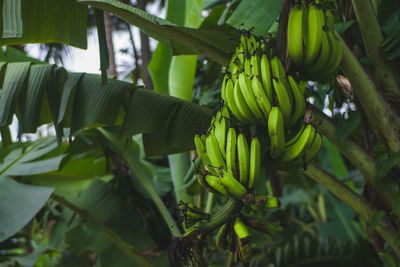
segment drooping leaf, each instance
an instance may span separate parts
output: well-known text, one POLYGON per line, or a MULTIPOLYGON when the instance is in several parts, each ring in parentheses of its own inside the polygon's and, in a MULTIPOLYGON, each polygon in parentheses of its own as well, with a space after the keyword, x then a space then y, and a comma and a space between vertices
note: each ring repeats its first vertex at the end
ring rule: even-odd
POLYGON ((283 2, 282 0, 242 0, 228 20, 227 22, 231 25, 239 29, 253 29, 253 34, 260 36, 266 36, 270 28, 275 21, 279 16, 279 15, 283 2))
POLYGON ((129 97, 129 92, 135 88, 133 84, 128 83, 116 80, 109 80, 106 85, 102 83, 98 75, 90 74, 86 74, 80 79, 76 93, 74 97, 74 103, 72 113, 72 119, 73 117, 71 128, 72 132, 74 132, 85 127, 96 125, 112 125, 120 123, 123 121, 116 121, 122 110, 122 105, 125 98, 129 97))
POLYGON ((77 4, 74 0, 34 0, 24 1, 4 0, 0 0, 0 14, 7 14, 0 21, 0 29, 6 30, 6 34, 0 40, 0 45, 15 44, 38 43, 63 43, 72 45, 81 48, 86 49, 87 45, 87 38, 86 34, 87 26, 87 7, 82 5, 77 4), (18 5, 15 10, 9 9, 19 2, 21 2, 20 13, 21 18, 16 17, 18 14, 18 5), (15 23, 10 23, 12 18, 14 18, 15 23), (2 22, 7 20, 5 24, 2 22))
POLYGON ((8 63, 6 71, 4 81, 2 88, 2 92, 0 100, 0 126, 5 126, 11 124, 12 117, 16 110, 16 105, 20 96, 26 88, 29 71, 31 63, 27 62, 23 62, 19 63, 8 63))
POLYGON ((86 127, 93 127, 101 125, 122 127, 122 135, 126 137, 139 133, 143 133, 147 156, 162 155, 187 151, 193 148, 193 135, 207 128, 212 114, 212 110, 176 98, 163 95, 144 89, 135 89, 134 84, 110 79, 106 85, 101 84, 101 75, 78 73, 68 73, 63 69, 55 68, 47 65, 33 66, 29 63, 9 63, 5 69, 5 76, 0 103, 0 118, 5 126, 9 125, 14 114, 18 116, 22 125, 21 132, 32 131, 41 124, 52 121, 57 127, 58 133, 62 133, 62 129, 70 127, 72 134, 86 127), (18 100, 24 105, 17 105, 18 100))
POLYGON ((23 116, 22 122, 19 129, 21 133, 32 133, 36 132, 38 126, 42 115, 41 123, 45 122, 50 123, 52 119, 50 115, 50 107, 48 101, 47 93, 50 83, 50 77, 52 73, 54 66, 50 65, 38 65, 30 67, 30 73, 27 86, 26 96, 22 99, 23 113, 22 118, 23 116))
POLYGON ((211 119, 212 111, 206 108, 172 97, 168 97, 146 90, 137 89, 133 92, 129 106, 126 115, 122 131, 122 136, 129 136, 139 133, 143 133, 146 155, 150 156, 155 155, 168 154, 187 151, 193 148, 193 138, 195 133, 207 128, 211 119), (145 110, 157 110, 157 112, 149 112, 145 110))
POLYGON ((5 38, 18 38, 22 37, 23 33, 23 25, 21 13, 22 13, 21 4, 21 0, 3 0, 3 33, 2 37, 5 38))
POLYGON ((4 176, 0 176, 0 242, 1 242, 13 235, 32 219, 43 206, 49 198, 53 190, 52 188, 35 186, 22 184, 4 176))

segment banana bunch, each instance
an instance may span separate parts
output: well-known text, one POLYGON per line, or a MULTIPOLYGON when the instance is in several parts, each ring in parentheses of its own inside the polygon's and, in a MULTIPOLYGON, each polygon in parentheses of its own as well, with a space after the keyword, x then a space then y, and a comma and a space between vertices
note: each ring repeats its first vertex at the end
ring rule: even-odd
POLYGON ((307 168, 306 165, 314 159, 320 150, 322 143, 322 139, 321 135, 312 124, 303 124, 298 132, 293 135, 288 141, 285 140, 285 136, 283 134, 279 134, 282 127, 282 117, 277 110, 275 115, 270 119, 268 128, 271 140, 271 155, 275 160, 273 167, 279 170, 293 171, 307 168))
POLYGON ((199 183, 205 188, 211 192, 221 195, 230 195, 236 198, 241 199, 251 190, 253 189, 259 175, 261 166, 261 144, 257 136, 251 138, 249 143, 244 133, 237 133, 235 128, 229 126, 229 122, 221 122, 228 119, 219 114, 224 114, 225 107, 215 115, 213 125, 207 135, 196 135, 194 139, 197 151, 205 167, 205 171, 197 176, 199 183))
POLYGON ((273 106, 281 107, 285 120, 285 126, 290 127, 294 126, 304 115, 305 105, 304 91, 298 85, 294 78, 287 75, 281 61, 276 57, 272 57, 260 41, 257 41, 253 35, 243 34, 224 76, 221 92, 221 96, 228 108, 234 120, 240 124, 251 125, 267 125, 268 116, 273 106))
POLYGON ((328 1, 319 0, 315 0, 306 4, 302 1, 298 1, 292 8, 289 15, 287 35, 287 44, 288 54, 292 61, 305 76, 313 80, 326 80, 330 78, 335 74, 342 59, 342 48, 338 38, 335 34, 334 27, 334 18, 332 10, 329 6, 328 1))

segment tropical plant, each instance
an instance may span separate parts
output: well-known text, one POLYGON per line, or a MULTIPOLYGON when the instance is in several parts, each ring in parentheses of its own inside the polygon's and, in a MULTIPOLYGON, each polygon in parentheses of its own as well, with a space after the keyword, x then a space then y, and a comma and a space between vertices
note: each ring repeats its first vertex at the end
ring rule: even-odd
MULTIPOLYGON (((128 1, 106 0, 0 0, 2 15, 0 44, 4 46, 0 54, 0 127, 2 146, 0 153, 0 262, 6 266, 232 266, 236 265, 266 266, 397 266, 400 258, 400 211, 399 176, 400 127, 398 102, 400 98, 399 59, 399 30, 400 4, 393 0, 313 0, 167 1, 165 20, 136 7, 128 1), (128 81, 108 79, 107 72, 109 56, 103 12, 110 13, 159 41, 148 67, 154 90, 149 90, 128 81), (101 75, 70 72, 63 68, 29 57, 13 46, 31 43, 66 45, 87 48, 88 13, 94 15, 99 38, 101 75), (246 69, 246 61, 259 56, 274 63, 272 103, 276 108, 261 107, 260 100, 250 104, 252 92, 243 90, 243 101, 238 101, 239 93, 233 97, 238 107, 246 101, 251 109, 260 105, 259 113, 249 113, 241 106, 238 111, 226 95, 227 84, 244 70, 253 78, 259 74, 251 67, 246 69), (232 188, 223 167, 225 158, 220 155, 220 134, 214 125, 226 119, 229 126, 238 128, 239 158, 258 158, 251 185, 240 175, 232 188), (285 156, 284 145, 268 128, 273 120, 283 124, 279 133, 297 139, 296 131, 312 128, 313 136, 322 136, 318 157, 307 159, 305 151, 285 156), (297 98, 306 97, 307 103, 294 118, 283 96, 281 90, 299 85, 297 98), (246 157, 246 137, 252 135, 250 147, 256 151, 246 157), (42 126, 54 127, 55 134, 43 137, 42 126), (15 133, 10 126, 14 119, 19 123, 15 133), (259 119, 264 113, 278 115, 259 119), (23 141, 32 133, 37 133, 31 140, 23 141), (287 162, 279 162, 282 153, 287 162)), ((244 87, 246 77, 238 75, 237 88, 244 87)), ((269 81, 260 74, 261 88, 269 81)))

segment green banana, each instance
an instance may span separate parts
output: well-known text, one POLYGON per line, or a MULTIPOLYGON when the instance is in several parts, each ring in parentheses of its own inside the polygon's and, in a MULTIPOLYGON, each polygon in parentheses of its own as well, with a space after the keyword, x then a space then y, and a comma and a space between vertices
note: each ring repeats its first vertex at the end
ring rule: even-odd
POLYGON ((255 99, 257 103, 260 110, 262 111, 263 119, 264 120, 266 121, 268 115, 272 107, 271 103, 268 98, 263 89, 262 85, 260 81, 257 77, 253 77, 252 82, 252 87, 255 99))
POLYGON ((324 14, 322 9, 315 5, 311 4, 308 10, 308 19, 307 17, 308 24, 307 39, 305 47, 305 53, 304 64, 307 66, 311 64, 315 59, 318 55, 318 51, 320 50, 322 34, 322 30, 325 22, 324 19, 324 14))
POLYGON ((216 192, 221 195, 227 195, 229 192, 227 188, 224 185, 219 177, 211 175, 206 175, 205 178, 205 182, 207 183, 208 187, 212 188, 214 192, 216 192))
POLYGON ((203 162, 205 165, 210 164, 210 160, 206 152, 206 148, 204 143, 200 136, 197 133, 194 138, 194 141, 197 152, 200 158, 203 162))
POLYGON ((239 121, 245 123, 249 123, 252 121, 248 120, 245 116, 244 117, 238 109, 237 105, 235 101, 234 92, 234 84, 232 79, 231 79, 227 81, 225 95, 226 93, 226 103, 229 109, 235 118, 239 121))
POLYGON ((252 92, 251 82, 247 75, 243 72, 239 74, 239 83, 242 94, 250 109, 250 110, 256 119, 260 122, 264 122, 261 110, 259 108, 255 99, 253 91, 252 92))
POLYGON ((239 217, 237 217, 234 222, 234 231, 237 237, 237 241, 236 252, 240 260, 243 264, 247 265, 250 260, 252 255, 252 251, 250 243, 250 233, 246 225, 241 221, 239 217))
POLYGON ((221 115, 220 118, 217 119, 214 125, 214 134, 218 143, 223 159, 225 159, 225 151, 226 141, 226 137, 229 127, 229 120, 225 118, 226 117, 221 115))
POLYGON ((220 150, 218 142, 214 134, 209 134, 206 138, 206 148, 207 154, 210 160, 211 166, 209 167, 217 169, 222 168, 226 169, 226 165, 222 154, 220 150))
POLYGON ((291 137, 285 144, 285 146, 289 146, 296 142, 298 139, 302 134, 307 125, 308 124, 303 123, 300 128, 296 133, 296 134, 291 137))
POLYGON ((283 163, 284 165, 280 167, 283 169, 291 170, 306 169, 306 165, 314 160, 321 148, 322 144, 322 138, 320 133, 316 133, 313 143, 308 147, 302 157, 297 158, 292 161, 283 163))
POLYGON ((224 186, 227 190, 229 194, 236 198, 240 200, 241 199, 247 194, 247 191, 245 187, 231 174, 229 172, 223 171, 223 175, 219 178, 220 183, 224 185, 224 186))
POLYGON ((289 126, 291 127, 295 125, 298 121, 298 120, 304 116, 304 115, 306 104, 304 95, 301 91, 297 83, 292 76, 288 75, 288 79, 293 95, 294 99, 293 103, 294 105, 290 119, 289 126))
POLYGON ((259 140, 258 137, 253 137, 251 141, 250 150, 250 167, 249 176, 248 187, 249 189, 253 189, 260 174, 261 162, 261 145, 259 140))
POLYGON ((274 90, 275 92, 278 104, 282 112, 284 119, 284 125, 288 125, 290 121, 292 110, 292 106, 291 102, 289 98, 289 92, 281 81, 276 79, 273 79, 274 90))
POLYGON ((234 231, 238 239, 243 239, 248 238, 250 237, 250 233, 247 226, 245 225, 239 217, 236 217, 234 223, 234 231))
POLYGON ((292 8, 289 15, 288 24, 287 41, 288 53, 294 64, 299 66, 302 65, 303 61, 303 22, 302 24, 303 18, 303 8, 301 5, 297 5, 293 8, 292 8))
POLYGON ((339 41, 337 36, 335 36, 335 33, 331 32, 330 31, 328 35, 330 43, 333 48, 333 52, 332 53, 331 58, 327 64, 327 68, 323 77, 324 80, 331 78, 334 74, 336 74, 338 68, 342 60, 342 47, 340 41, 339 41))
MULTIPOLYGON (((197 176, 197 180, 200 185, 205 189, 213 193, 220 195, 227 195, 228 192, 227 191, 225 188, 218 185, 216 185, 216 189, 214 189, 214 187, 211 187, 206 180, 206 175, 204 175, 199 173, 195 176, 197 176), (219 190, 216 190, 217 189, 219 190)), ((215 184, 213 185, 215 186, 215 184)))
POLYGON ((228 76, 226 75, 224 75, 221 87, 221 97, 225 103, 226 100, 226 82, 228 78, 228 76))
POLYGON ((279 107, 272 107, 270 114, 269 112, 268 123, 268 131, 271 143, 271 157, 274 159, 278 158, 283 154, 285 146, 285 138, 284 121, 282 113, 279 107))
POLYGON ((237 172, 236 157, 236 150, 237 136, 235 128, 229 128, 227 136, 226 153, 226 161, 227 171, 231 173, 231 174, 235 176, 237 172))
POLYGON ((249 172, 250 160, 249 149, 248 144, 246 138, 243 133, 240 133, 237 138, 237 152, 238 156, 239 176, 240 184, 247 185, 249 177, 249 172))
POLYGON ((273 90, 271 82, 271 67, 270 62, 267 56, 268 55, 263 54, 261 58, 260 63, 261 80, 262 82, 263 88, 271 104, 272 102, 273 104, 273 90))
POLYGON ((309 65, 306 69, 306 73, 314 78, 317 78, 314 80, 319 80, 322 76, 326 74, 326 68, 329 61, 332 55, 331 55, 333 47, 331 47, 331 45, 329 41, 327 32, 326 31, 322 31, 321 36, 321 41, 320 50, 315 62, 314 63, 309 65))
MULTIPOLYGON (((285 88, 289 88, 290 87, 289 83, 287 79, 286 72, 283 65, 282 64, 278 57, 274 57, 271 61, 271 66, 274 79, 272 80, 277 80, 284 85, 285 88)), ((291 104, 293 104, 293 97, 291 94, 290 90, 288 91, 287 91, 290 103, 291 104)))
POLYGON ((260 60, 257 54, 253 54, 255 55, 252 55, 250 60, 251 64, 251 72, 252 76, 259 77, 260 77, 260 60))
POLYGON ((244 97, 243 96, 239 83, 239 80, 237 80, 234 87, 234 97, 236 105, 237 108, 243 117, 245 117, 252 125, 258 124, 258 121, 251 111, 244 97))
POLYGON ((302 156, 306 151, 309 145, 311 145, 315 137, 316 132, 314 126, 310 124, 305 127, 305 128, 300 137, 292 145, 285 147, 285 148, 281 161, 286 162, 290 161, 294 159, 302 156))

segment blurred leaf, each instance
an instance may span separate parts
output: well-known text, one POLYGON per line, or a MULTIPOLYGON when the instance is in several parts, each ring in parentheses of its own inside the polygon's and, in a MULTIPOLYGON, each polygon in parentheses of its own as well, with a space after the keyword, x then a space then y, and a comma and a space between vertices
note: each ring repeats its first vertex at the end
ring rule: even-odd
POLYGON ((161 93, 167 95, 169 94, 168 86, 168 82, 169 68, 172 56, 172 50, 168 45, 163 43, 159 43, 156 48, 152 55, 152 57, 148 67, 153 83, 154 89, 156 92, 161 93))
POLYGON ((53 190, 52 188, 46 187, 33 186, 19 183, 13 180, 3 176, 0 176, 0 242, 1 242, 13 235, 32 219, 43 206, 49 198, 53 190))
POLYGON ((348 118, 346 119, 343 115, 342 117, 338 124, 338 127, 336 133, 337 133, 337 137, 342 141, 347 137, 355 130, 359 128, 361 123, 361 113, 357 111, 350 111, 346 114, 348 114, 348 118))
POLYGON ((376 179, 382 178, 382 177, 386 176, 391 169, 400 163, 400 153, 398 152, 391 152, 380 155, 376 160, 376 164, 377 168, 376 179))
MULTIPOLYGON (((154 243, 148 236, 142 216, 134 209, 130 208, 118 192, 114 190, 112 183, 106 183, 96 180, 78 198, 73 201, 75 207, 80 209, 78 215, 84 215, 81 222, 76 222, 67 229, 66 236, 66 243, 75 251, 79 253, 84 253, 88 250, 95 252, 101 266, 153 266, 150 262, 153 260, 143 254, 145 249, 151 249, 154 243), (84 226, 85 217, 88 217, 89 227, 84 226), (83 212, 88 212, 85 216, 83 212)), ((155 259, 160 257, 153 257, 155 259)))
POLYGON ((101 128, 97 128, 98 131, 102 136, 106 142, 106 144, 113 152, 118 154, 124 159, 135 178, 137 178, 158 209, 162 216, 165 222, 174 236, 180 236, 180 230, 175 227, 175 223, 174 219, 171 215, 164 203, 161 199, 156 190, 153 184, 146 176, 146 170, 143 166, 140 161, 139 147, 136 143, 132 141, 129 145, 124 145, 117 139, 115 135, 101 128))
POLYGON ((341 154, 335 145, 333 145, 330 141, 325 138, 323 140, 324 147, 326 148, 327 153, 327 157, 324 157, 324 161, 325 159, 328 166, 327 166, 329 171, 337 177, 339 178, 343 178, 347 176, 348 174, 348 170, 341 154))
POLYGON ((238 29, 249 29, 254 28, 252 34, 259 36, 266 36, 268 33, 270 28, 275 21, 279 16, 282 7, 283 1, 281 0, 242 0, 238 6, 230 17, 227 22, 231 25, 238 29))
POLYGON ((378 225, 384 218, 386 213, 382 210, 379 211, 374 213, 371 217, 369 221, 369 226, 373 229, 375 229, 378 225))
POLYGON ((0 38, 0 45, 15 44, 38 43, 63 43, 72 45, 81 48, 86 49, 87 45, 86 33, 87 27, 87 7, 78 4, 73 0, 29 0, 31 1, 0 0, 0 13, 7 15, 0 21, 0 28, 9 32, 3 32, 3 38, 0 38), (12 11, 10 8, 20 2, 21 4, 20 9, 22 13, 18 14, 19 8, 17 5, 12 11), (16 23, 13 28, 9 22, 12 21, 16 23), (14 18, 13 21, 8 19, 14 18), (6 21, 5 25, 2 21, 6 21), (21 18, 17 17, 19 14, 21 18))
POLYGON ((356 21, 352 20, 347 21, 342 23, 336 23, 335 26, 335 30, 339 33, 343 33, 347 31, 354 23, 356 21))

